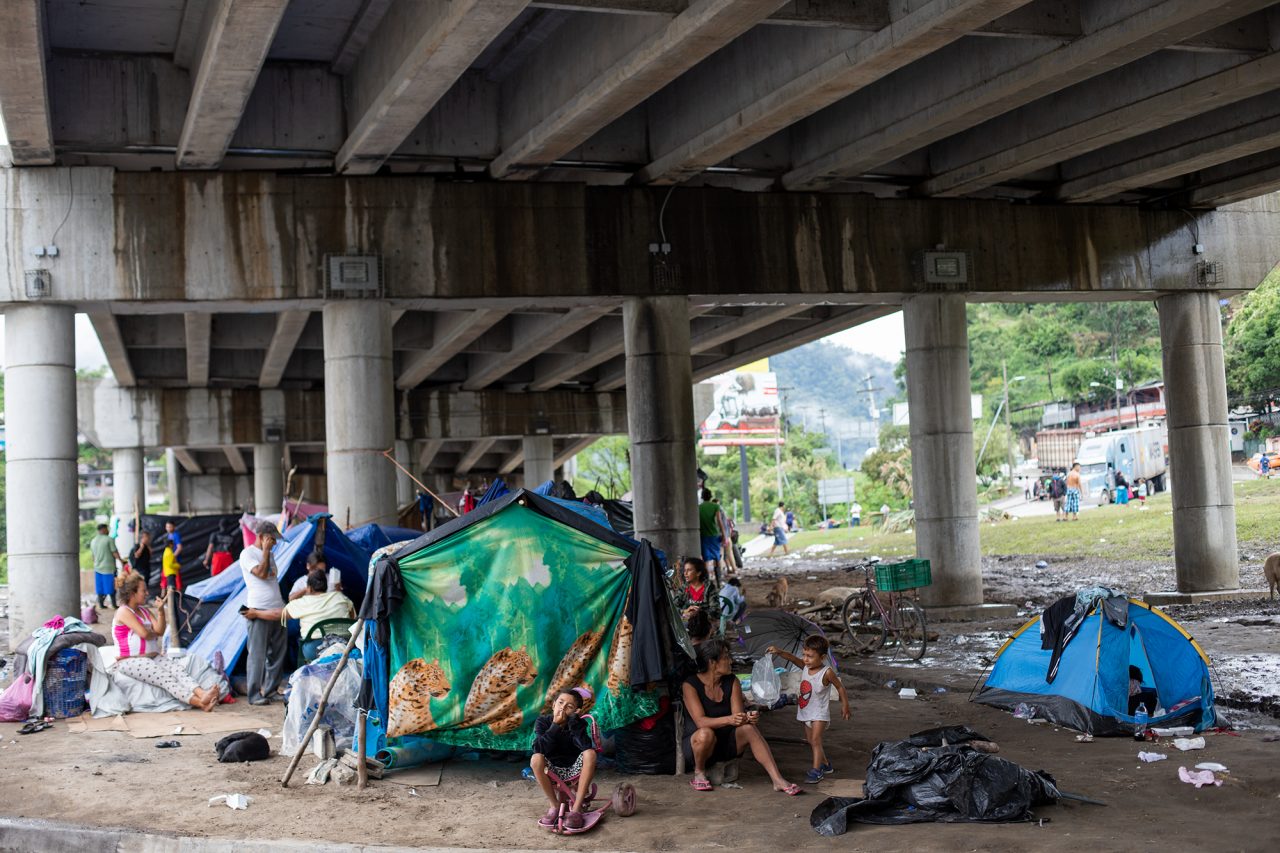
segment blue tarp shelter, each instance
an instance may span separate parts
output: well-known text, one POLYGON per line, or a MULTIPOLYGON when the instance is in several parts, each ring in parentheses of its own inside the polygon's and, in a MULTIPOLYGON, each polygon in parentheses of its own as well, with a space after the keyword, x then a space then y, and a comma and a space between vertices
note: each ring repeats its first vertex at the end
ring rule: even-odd
POLYGON ((396 542, 412 540, 422 535, 422 531, 409 528, 379 525, 371 523, 346 531, 346 537, 351 543, 370 554, 381 548, 396 542))
POLYGON ((1192 637, 1167 614, 1140 601, 1128 598, 1125 625, 1119 626, 1104 616, 1102 603, 1096 602, 1064 650, 1052 683, 1047 679, 1053 648, 1042 648, 1039 616, 1023 625, 999 650, 993 669, 972 701, 1012 710, 1022 703, 1035 707, 1037 715, 1058 724, 1096 735, 1121 735, 1133 733, 1136 719, 1130 712, 1130 666, 1140 673, 1145 698, 1154 692, 1154 707, 1148 708, 1151 725, 1194 725, 1197 731, 1215 724, 1214 695, 1207 656, 1192 637))
MULTIPOLYGON (((282 594, 286 597, 295 580, 305 574, 307 558, 313 552, 319 525, 324 524, 323 552, 329 567, 340 569, 344 593, 359 607, 367 584, 369 553, 349 540, 327 515, 316 515, 288 529, 272 551, 278 568, 282 594)), ((223 600, 222 605, 191 643, 189 651, 211 661, 215 653, 221 652, 225 669, 228 673, 233 670, 247 643, 248 623, 238 612, 246 599, 246 590, 239 564, 233 564, 229 569, 218 575, 187 588, 186 593, 205 602, 223 600)))

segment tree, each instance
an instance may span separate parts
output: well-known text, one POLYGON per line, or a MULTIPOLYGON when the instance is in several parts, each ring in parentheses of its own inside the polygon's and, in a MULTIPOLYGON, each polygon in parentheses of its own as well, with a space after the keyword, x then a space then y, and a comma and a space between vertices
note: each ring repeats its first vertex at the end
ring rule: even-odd
POLYGON ((1258 288, 1245 296, 1239 309, 1232 318, 1226 329, 1225 342, 1226 375, 1229 395, 1234 400, 1261 405, 1273 399, 1280 388, 1280 277, 1274 269, 1258 288))
POLYGON ((578 455, 578 469, 573 485, 576 492, 580 495, 595 489, 608 498, 619 498, 631 489, 629 442, 626 436, 604 436, 578 455))

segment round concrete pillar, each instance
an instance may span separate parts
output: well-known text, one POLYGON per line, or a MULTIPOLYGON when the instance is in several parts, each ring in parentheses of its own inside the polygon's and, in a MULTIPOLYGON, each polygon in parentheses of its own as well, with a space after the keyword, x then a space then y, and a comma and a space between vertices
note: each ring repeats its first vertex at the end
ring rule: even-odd
POLYGON ((554 455, 553 438, 549 435, 532 435, 523 437, 523 479, 525 488, 533 489, 552 479, 554 475, 553 464, 554 455))
POLYGON ((172 448, 167 448, 165 457, 168 500, 168 510, 170 515, 178 515, 182 513, 181 503, 183 471, 172 448))
POLYGON ((253 481, 255 514, 262 516, 281 512, 284 494, 283 445, 276 443, 260 443, 253 446, 253 481))
MULTIPOLYGON (((408 474, 398 468, 396 468, 396 503, 398 509, 415 502, 417 486, 408 474)), ((412 471, 413 465, 410 441, 398 440, 394 444, 396 461, 405 469, 412 471)))
POLYGON ((688 303, 682 295, 627 299, 623 310, 628 422, 636 538, 646 537, 673 559, 683 555, 699 555, 695 445, 688 303))
POLYGON ((136 532, 129 529, 135 518, 146 512, 144 457, 142 448, 123 448, 112 450, 114 516, 119 520, 116 544, 121 555, 127 557, 136 540, 136 532))
POLYGON ((393 446, 395 421, 390 312, 385 302, 372 300, 352 300, 326 304, 323 310, 324 367, 326 424, 326 460, 329 508, 336 522, 343 528, 367 523, 394 524, 396 517, 396 493, 395 468, 382 454, 393 446))
POLYGON ((78 515, 74 310, 66 306, 23 304, 6 309, 5 375, 7 532, 10 600, 9 611, 9 646, 16 647, 30 631, 56 615, 78 616, 80 595, 78 515))
POLYGON ((917 553, 931 561, 932 585, 921 590, 922 601, 930 607, 982 604, 983 596, 972 425, 970 374, 964 297, 952 294, 931 294, 908 298, 904 304, 904 320, 917 553))
POLYGON ((1210 292, 1187 292, 1160 297, 1157 301, 1161 337, 1173 510, 1174 558, 1178 592, 1202 592, 1235 589, 1240 587, 1236 526, 1232 486, 1227 399, 1218 294, 1210 292))

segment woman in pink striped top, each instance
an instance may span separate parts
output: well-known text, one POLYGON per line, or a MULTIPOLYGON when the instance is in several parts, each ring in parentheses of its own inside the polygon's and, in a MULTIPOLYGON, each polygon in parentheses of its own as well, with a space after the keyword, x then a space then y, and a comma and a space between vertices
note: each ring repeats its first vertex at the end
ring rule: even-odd
POLYGON ((182 660, 162 656, 160 639, 165 631, 165 597, 157 598, 158 613, 155 617, 145 605, 147 588, 143 577, 134 571, 120 576, 117 580, 117 600, 123 604, 116 612, 112 626, 112 635, 119 657, 110 670, 161 688, 181 701, 211 712, 219 699, 218 689, 202 689, 188 674, 182 660))

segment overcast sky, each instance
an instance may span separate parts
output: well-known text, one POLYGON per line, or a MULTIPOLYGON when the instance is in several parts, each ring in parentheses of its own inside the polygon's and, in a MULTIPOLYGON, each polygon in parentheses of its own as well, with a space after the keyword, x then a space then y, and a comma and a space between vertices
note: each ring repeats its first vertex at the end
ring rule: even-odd
MULTIPOLYGON (((895 363, 904 349, 904 336, 901 312, 890 315, 832 335, 827 339, 857 351, 873 354, 895 363)), ((96 335, 86 315, 78 314, 76 318, 76 360, 78 368, 94 368, 105 364, 105 357, 96 335)), ((0 364, 4 363, 4 318, 0 314, 0 364)))

